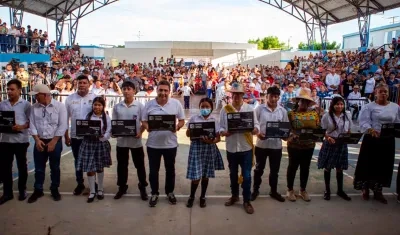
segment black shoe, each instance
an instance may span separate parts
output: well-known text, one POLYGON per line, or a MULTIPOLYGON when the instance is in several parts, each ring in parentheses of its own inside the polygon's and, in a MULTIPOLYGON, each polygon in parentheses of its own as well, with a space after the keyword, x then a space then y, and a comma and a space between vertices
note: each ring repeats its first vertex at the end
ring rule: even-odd
POLYGON ((19 195, 18 200, 20 201, 24 201, 26 199, 28 194, 27 195, 26 191, 22 191, 24 192, 20 192, 19 195))
POLYGON ((43 191, 41 191, 35 190, 31 196, 29 197, 28 202, 29 203, 33 203, 37 201, 37 199, 41 198, 43 195, 44 197, 44 195, 43 191))
POLYGON ((186 205, 188 208, 192 208, 193 207, 194 199, 195 198, 189 197, 188 201, 186 205))
POLYGON ((54 201, 59 201, 61 200, 61 196, 58 190, 51 190, 51 195, 54 201))
POLYGON ((140 190, 140 194, 141 198, 143 201, 147 201, 148 199, 148 195, 146 189, 147 188, 141 188, 140 190))
POLYGON ((351 199, 344 191, 340 191, 336 193, 338 194, 337 195, 347 201, 351 201, 351 199))
POLYGON ((270 192, 270 197, 280 202, 285 202, 285 198, 281 196, 282 195, 277 192, 270 192))
POLYGON ((158 195, 152 195, 149 201, 149 206, 151 207, 155 207, 157 205, 158 199, 158 195))
POLYGON ((201 208, 205 208, 206 206, 206 198, 200 198, 200 206, 201 208))
POLYGON ((90 193, 90 194, 87 200, 87 203, 92 203, 94 200, 96 196, 96 193, 90 193), (93 196, 93 197, 90 196, 94 195, 93 196))
POLYGON ((114 197, 114 199, 118 200, 119 199, 125 194, 126 194, 126 191, 122 191, 121 188, 116 194, 114 197))
POLYGON ((259 191, 258 190, 254 190, 252 194, 251 195, 251 201, 255 201, 259 195, 259 191))
POLYGON ((324 192, 324 198, 323 196, 324 200, 330 200, 331 198, 331 193, 327 191, 324 192))
POLYGON ((0 197, 0 205, 1 205, 7 202, 8 201, 13 199, 15 197, 12 195, 2 195, 4 196, 0 197))
POLYGON ((74 190, 73 192, 74 193, 72 194, 77 196, 82 194, 85 188, 86 187, 82 184, 78 184, 74 190))
POLYGON ((174 194, 175 193, 170 193, 167 195, 167 199, 171 205, 175 205, 177 202, 176 198, 174 194))
POLYGON ((104 198, 104 194, 103 190, 98 190, 97 193, 97 199, 99 200, 103 200, 104 198), (101 192, 101 194, 98 193, 101 192))

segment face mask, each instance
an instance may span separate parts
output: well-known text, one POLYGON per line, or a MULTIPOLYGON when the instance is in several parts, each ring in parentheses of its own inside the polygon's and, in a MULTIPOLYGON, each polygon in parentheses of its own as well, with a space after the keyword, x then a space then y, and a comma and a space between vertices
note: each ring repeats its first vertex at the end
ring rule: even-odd
POLYGON ((203 116, 207 116, 211 113, 211 109, 200 109, 200 114, 203 116))

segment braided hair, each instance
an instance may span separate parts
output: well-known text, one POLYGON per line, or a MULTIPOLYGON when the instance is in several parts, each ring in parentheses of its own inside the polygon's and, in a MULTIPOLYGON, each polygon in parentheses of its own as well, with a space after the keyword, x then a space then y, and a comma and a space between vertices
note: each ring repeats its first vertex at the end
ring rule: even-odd
POLYGON ((94 103, 97 102, 101 103, 103 107, 102 114, 102 115, 103 129, 103 130, 101 131, 106 132, 107 128, 107 119, 105 111, 105 107, 106 107, 105 103, 105 99, 102 97, 96 97, 93 101, 92 106, 92 110, 87 114, 86 119, 89 120, 93 114, 94 113, 93 108, 94 103))
MULTIPOLYGON (((329 115, 331 118, 333 122, 335 128, 331 131, 331 133, 337 130, 338 128, 338 126, 334 117, 335 110, 334 107, 337 103, 342 102, 344 105, 345 107, 345 99, 340 96, 335 96, 332 100, 329 109, 329 115)), ((341 113, 343 114, 343 129, 345 125, 345 120, 346 118, 349 122, 350 121, 347 116, 346 113, 346 109, 344 108, 341 113)))

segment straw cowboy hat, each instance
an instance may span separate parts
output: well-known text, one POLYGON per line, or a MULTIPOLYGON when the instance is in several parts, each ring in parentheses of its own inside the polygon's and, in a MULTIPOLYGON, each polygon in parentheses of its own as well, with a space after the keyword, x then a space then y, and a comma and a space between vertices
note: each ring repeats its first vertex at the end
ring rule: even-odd
POLYGON ((293 97, 293 101, 297 102, 301 99, 304 99, 309 101, 312 102, 312 106, 313 104, 314 106, 315 102, 311 97, 310 91, 309 91, 305 89, 299 88, 301 89, 298 95, 294 99, 293 97))
POLYGON ((228 90, 228 92, 233 93, 245 93, 245 91, 243 85, 235 82, 235 84, 234 82, 231 86, 231 88, 232 89, 228 90))

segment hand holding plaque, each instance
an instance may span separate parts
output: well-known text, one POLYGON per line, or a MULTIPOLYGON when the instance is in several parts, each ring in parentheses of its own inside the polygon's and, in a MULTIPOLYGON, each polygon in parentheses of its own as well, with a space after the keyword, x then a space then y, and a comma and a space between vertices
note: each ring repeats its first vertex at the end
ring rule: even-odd
POLYGON ((4 133, 15 134, 20 133, 19 129, 15 127, 15 112, 13 111, 0 111, 0 133, 4 133))
POLYGON ((170 131, 175 132, 176 130, 176 116, 174 115, 148 115, 148 127, 149 131, 170 131))
POLYGON ((290 134, 291 126, 290 122, 267 122, 266 125, 265 139, 272 138, 288 138, 290 134))
POLYGON ((228 132, 232 133, 237 132, 252 132, 254 129, 254 113, 252 112, 238 112, 234 113, 227 113, 227 118, 228 132))
POLYGON ((137 136, 136 125, 136 116, 135 119, 125 120, 112 120, 112 135, 116 137, 122 137, 127 136, 125 137, 131 136, 135 137, 137 136))
POLYGON ((189 126, 190 139, 192 140, 207 139, 205 140, 211 139, 209 140, 215 139, 216 135, 215 124, 215 122, 197 122, 195 123, 190 123, 189 126))
POLYGON ((102 133, 101 132, 101 121, 99 120, 85 120, 79 119, 77 120, 76 121, 76 132, 77 136, 90 136, 101 137, 102 133))

